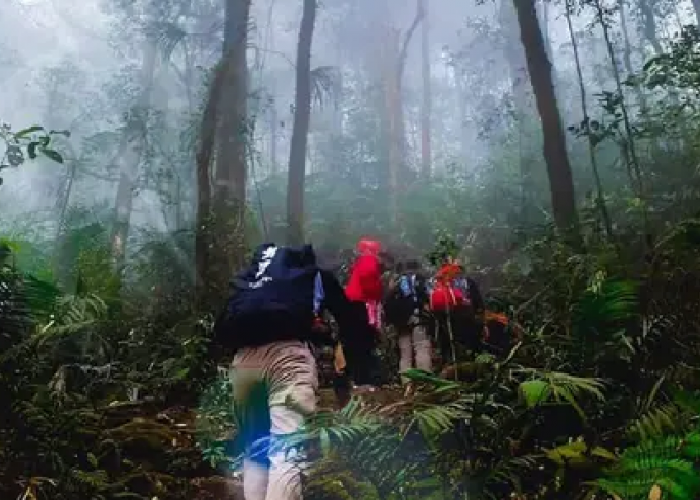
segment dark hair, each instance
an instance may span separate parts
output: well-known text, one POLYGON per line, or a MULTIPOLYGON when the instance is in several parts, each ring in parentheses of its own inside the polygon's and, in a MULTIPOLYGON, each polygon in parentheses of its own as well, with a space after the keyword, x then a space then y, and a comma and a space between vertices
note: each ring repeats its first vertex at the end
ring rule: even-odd
POLYGON ((421 267, 420 262, 416 259, 409 259, 405 261, 404 265, 406 270, 409 271, 418 271, 421 267))

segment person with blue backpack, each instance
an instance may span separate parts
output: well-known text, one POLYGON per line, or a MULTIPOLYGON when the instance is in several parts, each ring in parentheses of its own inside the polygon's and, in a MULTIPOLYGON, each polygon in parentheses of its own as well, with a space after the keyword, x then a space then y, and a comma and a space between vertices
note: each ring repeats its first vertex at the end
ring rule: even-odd
POLYGON ((480 352, 481 348, 484 325, 484 301, 476 281, 464 275, 464 268, 459 260, 448 255, 442 258, 441 266, 435 276, 434 284, 430 293, 430 309, 435 319, 435 330, 433 335, 437 340, 442 359, 443 365, 454 364, 458 361, 458 348, 463 348, 474 353, 480 352))
POLYGON ((215 324, 215 336, 218 343, 235 351, 231 373, 238 437, 244 446, 243 475, 244 496, 246 500, 298 500, 302 498, 301 488, 302 458, 298 449, 290 445, 293 435, 301 430, 306 418, 316 411, 319 379, 313 345, 327 335, 318 318, 322 308, 327 308, 338 323, 340 340, 369 329, 354 315, 342 287, 332 273, 319 267, 312 246, 307 244, 301 248, 278 247, 271 242, 257 247, 249 266, 232 280, 232 292, 226 308, 215 324))
POLYGON ((428 372, 432 371, 432 347, 428 331, 428 320, 426 316, 426 310, 428 303, 428 293, 427 282, 420 270, 420 263, 416 260, 408 260, 404 263, 399 263, 396 268, 397 276, 394 281, 385 304, 386 321, 396 329, 398 335, 399 351, 399 372, 403 372, 412 368, 417 368, 428 372))

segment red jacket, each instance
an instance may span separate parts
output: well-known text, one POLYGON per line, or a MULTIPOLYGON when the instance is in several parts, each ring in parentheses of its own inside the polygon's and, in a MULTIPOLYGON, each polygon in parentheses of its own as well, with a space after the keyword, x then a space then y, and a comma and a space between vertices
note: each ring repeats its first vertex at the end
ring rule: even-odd
POLYGON ((446 284, 439 282, 433 290, 430 296, 430 306, 433 311, 447 311, 464 304, 464 297, 461 290, 452 287, 446 284))
POLYGON ((379 259, 376 255, 366 254, 357 258, 352 268, 349 280, 345 290, 347 298, 351 301, 358 301, 362 302, 379 301, 383 300, 383 288, 381 266, 379 259))
POLYGON ((464 297, 461 290, 452 286, 452 282, 461 271, 460 267, 454 264, 445 264, 440 269, 436 275, 436 285, 430 296, 430 306, 433 311, 445 311, 456 307, 464 303, 464 297))

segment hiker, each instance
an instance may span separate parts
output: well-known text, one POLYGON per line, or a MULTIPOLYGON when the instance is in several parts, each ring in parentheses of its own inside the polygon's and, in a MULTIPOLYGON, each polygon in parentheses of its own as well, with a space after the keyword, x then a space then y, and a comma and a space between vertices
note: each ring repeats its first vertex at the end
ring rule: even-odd
MULTIPOLYGON (((317 313, 315 321, 317 328, 325 329, 328 334, 324 336, 329 341, 317 349, 317 361, 321 369, 325 369, 322 374, 325 383, 330 382, 336 397, 337 408, 342 408, 350 401, 352 393, 352 382, 349 377, 343 347, 337 331, 337 322, 333 321, 332 315, 323 305, 317 313)), ((338 250, 334 248, 330 249, 326 247, 316 251, 320 268, 336 277, 341 273, 344 266, 338 250)), ((345 294, 342 288, 339 293, 345 294)))
POLYGON ((356 316, 361 319, 360 323, 369 325, 371 335, 361 331, 355 336, 342 343, 350 377, 357 386, 365 386, 369 389, 381 383, 379 360, 375 353, 382 326, 382 312, 381 307, 383 296, 383 285, 382 280, 383 266, 381 257, 382 247, 379 242, 365 238, 358 242, 356 249, 357 256, 351 268, 348 282, 345 289, 346 295, 356 316))
POLYGON ((501 307, 496 301, 491 300, 485 312, 485 324, 483 340, 483 346, 485 351, 493 355, 498 356, 504 355, 517 343, 522 341, 524 333, 522 327, 505 312, 505 308, 501 307))
POLYGON ((456 363, 459 346, 477 353, 480 349, 484 326, 483 316, 484 312, 484 302, 477 284, 474 280, 465 276, 460 261, 449 256, 444 259, 442 266, 436 274, 433 288, 430 293, 430 308, 436 320, 436 336, 443 364, 456 363))
POLYGON ((301 500, 301 458, 286 438, 300 430, 306 418, 316 410, 319 379, 312 346, 318 333, 316 317, 325 306, 333 315, 338 324, 341 340, 350 332, 357 337, 361 321, 354 317, 341 285, 330 272, 318 268, 314 251, 310 244, 300 248, 279 247, 269 242, 258 247, 248 268, 237 275, 232 282, 233 291, 226 308, 215 324, 216 339, 226 347, 235 350, 231 373, 235 412, 240 437, 245 447, 243 470, 243 487, 245 500, 301 500))
POLYGON ((401 373, 414 367, 428 372, 432 372, 432 349, 425 310, 428 303, 428 296, 426 280, 420 270, 420 263, 416 260, 408 260, 397 265, 397 276, 393 283, 385 304, 386 322, 396 329, 398 336, 400 358, 399 363, 399 372, 401 373))

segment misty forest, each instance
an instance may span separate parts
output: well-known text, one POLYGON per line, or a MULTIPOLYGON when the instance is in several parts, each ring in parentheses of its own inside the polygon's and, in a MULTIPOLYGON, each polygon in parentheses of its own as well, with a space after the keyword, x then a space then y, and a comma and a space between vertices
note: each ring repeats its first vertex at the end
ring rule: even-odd
POLYGON ((502 351, 462 357, 447 377, 411 369, 399 385, 395 335, 387 330, 379 350, 392 382, 376 391, 358 394, 340 410, 322 388, 320 409, 301 435, 313 455, 304 483, 305 500, 699 499, 700 491, 700 0, 1 0, 0 5, 0 154, 0 498, 11 500, 202 500, 243 499, 226 363, 212 346, 212 324, 226 300, 230 278, 249 261, 252 248, 265 241, 297 245, 308 241, 343 274, 359 237, 376 238, 394 254, 423 259, 441 245, 451 245, 486 296, 488 308, 506 316, 522 330, 502 351))

